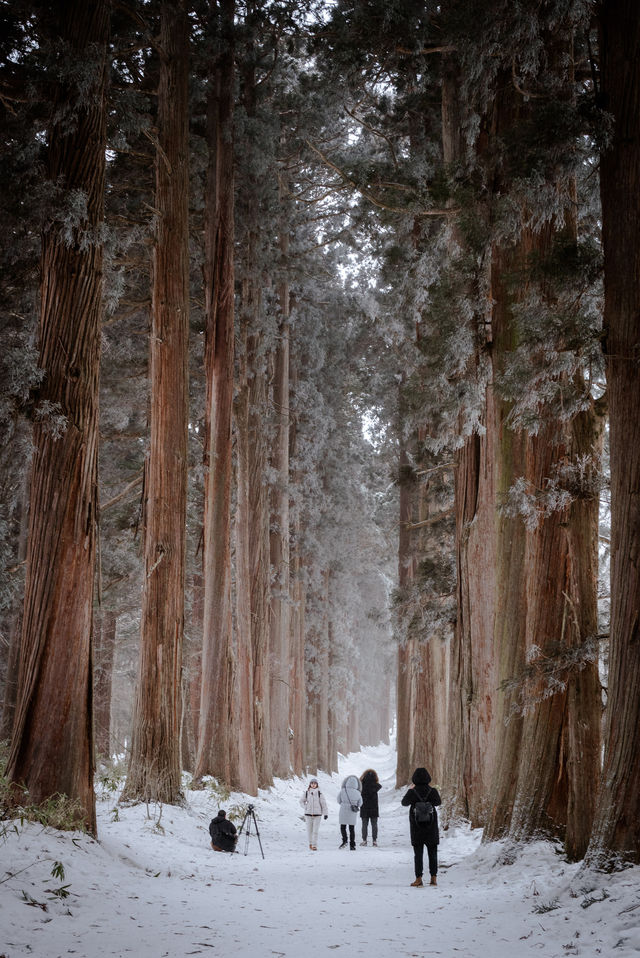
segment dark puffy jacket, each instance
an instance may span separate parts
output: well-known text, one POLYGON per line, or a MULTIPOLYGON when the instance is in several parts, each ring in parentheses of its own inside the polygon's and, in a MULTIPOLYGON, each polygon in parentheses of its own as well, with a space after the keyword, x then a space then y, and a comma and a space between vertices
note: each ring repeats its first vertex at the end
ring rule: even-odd
POLYGON ((401 800, 402 806, 409 806, 409 814, 411 845, 418 845, 423 844, 430 845, 439 845, 439 833, 436 806, 441 805, 441 798, 437 790, 429 785, 431 778, 428 772, 424 769, 416 769, 412 777, 414 787, 409 789, 401 800), (419 801, 428 801, 434 806, 434 813, 432 821, 426 824, 420 824, 415 821, 414 806, 419 801))
POLYGON ((220 848, 224 851, 231 852, 235 851, 236 839, 236 829, 232 822, 228 821, 224 816, 217 815, 211 822, 209 828, 212 844, 220 848))
POLYGON ((363 776, 361 781, 362 785, 362 799, 363 803, 360 811, 361 817, 379 817, 378 791, 382 788, 374 771, 367 771, 363 776))

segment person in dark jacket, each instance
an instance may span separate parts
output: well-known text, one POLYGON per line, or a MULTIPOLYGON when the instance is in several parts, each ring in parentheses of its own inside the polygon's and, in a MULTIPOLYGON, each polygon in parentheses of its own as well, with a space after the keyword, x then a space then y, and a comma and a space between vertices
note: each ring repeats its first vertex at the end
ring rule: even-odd
POLYGON ((371 823, 372 844, 376 847, 377 843, 379 808, 377 792, 381 789, 377 773, 372 769, 367 769, 360 777, 362 792, 362 804, 360 812, 362 827, 362 847, 367 845, 368 824, 371 823))
POLYGON ((439 831, 436 807, 441 804, 441 798, 437 790, 430 786, 431 777, 425 768, 417 768, 414 772, 412 777, 413 787, 408 790, 400 802, 404 806, 409 806, 410 835, 414 853, 415 875, 415 881, 411 883, 411 887, 422 887, 424 845, 427 847, 431 885, 437 885, 439 831), (415 806, 417 802, 429 802, 433 807, 433 813, 430 823, 417 823, 415 816, 415 806))
POLYGON ((211 838, 211 846, 214 851, 234 852, 237 841, 237 830, 233 823, 227 820, 225 810, 220 809, 216 817, 210 822, 209 831, 211 838))

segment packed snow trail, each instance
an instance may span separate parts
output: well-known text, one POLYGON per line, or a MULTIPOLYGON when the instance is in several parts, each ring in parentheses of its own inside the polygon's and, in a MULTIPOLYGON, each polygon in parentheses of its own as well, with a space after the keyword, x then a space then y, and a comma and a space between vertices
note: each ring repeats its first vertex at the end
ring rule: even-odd
MULTIPOLYGON (((480 835, 465 829, 441 830, 439 887, 410 888, 414 875, 406 809, 400 806, 401 791, 394 790, 396 752, 383 745, 341 758, 339 775, 317 775, 330 807, 329 820, 321 823, 317 853, 309 850, 300 798, 308 780, 281 781, 254 800, 265 858, 254 835, 239 844, 239 855, 216 854, 209 848, 208 823, 218 810, 209 791, 189 791, 187 808, 148 809, 144 806, 116 809, 114 797, 98 802, 99 841, 56 833, 31 824, 7 833, 0 847, 0 956, 47 958, 183 958, 200 955, 228 958, 298 958, 306 954, 407 958, 442 955, 451 958, 510 958, 613 955, 624 958, 640 953, 640 869, 634 868, 614 876, 591 876, 566 863, 550 843, 537 843, 522 850, 514 865, 496 864, 502 851, 500 845, 479 846, 480 835), (381 780, 378 848, 357 846, 356 852, 340 848, 337 795, 343 776, 375 767, 381 780), (65 869, 64 880, 51 875, 52 864, 59 860, 65 869), (66 899, 55 892, 63 884, 69 885, 66 899)), ((226 807, 245 801, 243 796, 232 795, 226 807)))

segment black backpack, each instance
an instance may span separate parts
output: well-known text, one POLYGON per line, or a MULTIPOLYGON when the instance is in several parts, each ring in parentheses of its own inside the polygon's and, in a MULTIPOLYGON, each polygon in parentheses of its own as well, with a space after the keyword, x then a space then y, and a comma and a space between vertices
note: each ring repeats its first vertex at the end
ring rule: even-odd
POLYGON ((420 800, 414 804, 414 816, 415 820, 418 825, 428 825, 433 821, 434 815, 434 807, 429 801, 420 800))

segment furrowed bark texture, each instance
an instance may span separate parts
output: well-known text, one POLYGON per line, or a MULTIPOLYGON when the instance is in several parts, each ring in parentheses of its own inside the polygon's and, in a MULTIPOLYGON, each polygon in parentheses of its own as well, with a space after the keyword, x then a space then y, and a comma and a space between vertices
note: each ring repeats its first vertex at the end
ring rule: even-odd
POLYGON ((153 257, 152 320, 150 359, 151 397, 149 453, 145 465, 144 573, 140 654, 130 764, 123 799, 175 803, 181 800, 182 649, 183 645, 186 531, 189 289, 188 276, 188 23, 185 3, 162 4, 160 45, 165 55, 161 61, 158 95, 158 146, 156 154, 156 207, 158 211, 153 257))
POLYGON ((115 650, 117 618, 115 612, 110 610, 99 613, 95 631, 94 678, 94 722, 96 755, 108 760, 111 754, 111 700, 113 669, 115 650))
MULTIPOLYGON (((408 640, 399 646, 398 653, 396 700, 397 718, 397 752, 396 787, 401 787, 409 781, 413 770, 411 764, 413 755, 412 742, 413 731, 412 700, 412 642, 408 640)), ((401 444, 399 460, 399 510, 400 516, 398 546, 398 587, 402 589, 408 587, 413 575, 413 561, 411 553, 411 533, 409 528, 412 516, 412 482, 409 477, 409 462, 405 447, 401 444)))
POLYGON ((604 315, 610 436, 612 549, 610 655, 604 769, 592 839, 587 856, 589 863, 611 868, 619 859, 640 863, 640 445, 637 438, 640 430, 640 187, 640 20, 637 5, 630 0, 604 0, 601 9, 601 52, 603 108, 612 115, 615 124, 612 142, 602 155, 600 166, 603 233, 605 306, 604 315))
MULTIPOLYGON (((466 438, 456 457, 454 496, 455 500, 457 589, 457 619, 449 655, 449 729, 444 788, 449 796, 447 814, 452 818, 468 818, 475 827, 484 825, 495 760, 495 694, 497 683, 494 643, 495 614, 496 532, 495 510, 496 494, 496 450, 497 431, 493 419, 494 407, 486 404, 483 434, 474 433, 466 438)), ((443 59, 442 109, 443 155, 446 163, 454 166, 464 161, 463 124, 459 93, 460 71, 456 54, 448 54, 443 59)), ((478 347, 473 368, 467 372, 482 383, 484 375, 478 347)), ((461 231, 452 227, 452 253, 464 248, 465 241, 461 231)))
MULTIPOLYGON (((526 685, 522 702, 525 708, 519 772, 509 836, 518 842, 545 836, 565 840, 569 857, 575 860, 585 856, 595 808, 600 761, 600 685, 595 657, 563 669, 559 666, 555 675, 544 675, 526 685)), ((528 536, 527 618, 526 647, 540 661, 579 649, 584 640, 597 634, 597 546, 598 496, 579 496, 571 506, 542 520, 528 536)), ((574 462, 592 454, 597 447, 598 422, 593 411, 586 411, 567 426, 554 422, 529 440, 530 478, 536 488, 542 488, 557 461, 574 462)))
MULTIPOLYGON (((292 539, 295 544, 291 549, 290 559, 291 599, 290 629, 291 639, 289 678, 290 695, 289 708, 289 724, 292 731, 290 742, 290 766, 294 775, 301 776, 304 770, 305 740, 306 725, 305 720, 306 686, 305 679, 305 586, 303 578, 303 561, 300 549, 302 538, 302 526, 299 502, 293 509, 291 517, 292 539)), ((297 450, 297 417, 293 413, 290 424, 290 460, 295 461, 297 450)), ((295 352, 293 349, 290 361, 290 379, 291 393, 295 394, 298 381, 298 371, 295 352)), ((293 484, 300 483, 300 475, 294 473, 293 484)))
MULTIPOLYGON (((289 722, 290 611, 289 471, 290 416, 289 411, 289 334, 290 297, 288 280, 282 279, 279 290, 281 319, 274 366, 273 403, 276 422, 274 448, 271 462, 276 478, 271 497, 270 559, 272 580, 270 610, 270 710, 272 771, 275 776, 287 777, 290 773, 288 726, 289 722)), ((284 259, 288 251, 288 239, 285 233, 281 238, 280 246, 284 259)))
POLYGON ((254 333, 249 339, 248 347, 249 361, 254 373, 249 385, 248 405, 249 477, 249 508, 250 512, 249 545, 251 585, 251 607, 254 675, 253 680, 254 720, 254 735, 258 781, 259 787, 269 787, 274 779, 269 749, 270 735, 270 695, 268 669, 270 566, 269 551, 269 502, 265 478, 267 463, 263 417, 267 402, 267 386, 264 362, 261 358, 260 336, 254 333))
POLYGON ((329 646, 330 637, 329 632, 329 573, 325 572, 323 576, 323 586, 321 597, 323 612, 321 630, 318 637, 317 670, 318 681, 318 689, 316 699, 316 729, 317 761, 319 769, 326 770, 330 768, 328 723, 329 719, 329 661, 330 657, 329 646))
POLYGON ((39 401, 55 404, 68 423, 62 435, 54 437, 46 419, 35 427, 24 612, 16 710, 6 774, 9 780, 29 788, 29 801, 37 804, 60 793, 79 803, 79 817, 92 832, 96 832, 93 772, 91 641, 97 490, 98 390, 103 254, 98 232, 102 223, 105 167, 108 12, 104 1, 89 5, 75 2, 52 5, 58 41, 80 62, 93 58, 91 87, 83 92, 61 82, 56 94, 48 145, 48 179, 61 185, 64 197, 77 190, 86 197, 86 214, 66 241, 61 218, 48 223, 43 235, 40 334, 40 364, 46 374, 39 401))
POLYGON ((210 92, 209 109, 210 162, 207 192, 205 251, 205 305, 207 320, 205 359, 207 379, 207 433, 204 529, 204 576, 205 582, 201 709, 196 777, 211 773, 229 784, 235 772, 232 766, 232 698, 234 663, 232 639, 230 542, 230 515, 232 464, 232 442, 231 431, 233 392, 234 328, 234 213, 233 110, 234 66, 232 41, 234 0, 224 0, 220 5, 220 21, 225 48, 217 63, 210 92))
POLYGON ((244 281, 243 286, 241 326, 242 346, 239 364, 239 379, 236 399, 234 404, 236 443, 236 513, 235 517, 236 567, 235 583, 237 668, 236 672, 235 709, 238 732, 238 787, 249 794, 257 795, 258 780, 255 755, 254 694, 253 690, 254 678, 251 602, 250 508, 249 429, 249 392, 247 354, 247 329, 255 310, 252 293, 253 287, 249 281, 244 281))

